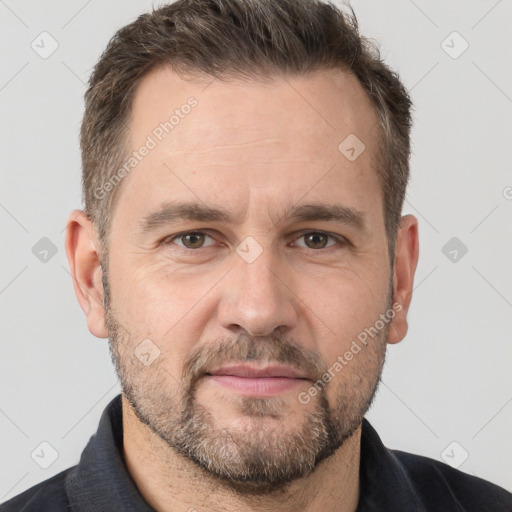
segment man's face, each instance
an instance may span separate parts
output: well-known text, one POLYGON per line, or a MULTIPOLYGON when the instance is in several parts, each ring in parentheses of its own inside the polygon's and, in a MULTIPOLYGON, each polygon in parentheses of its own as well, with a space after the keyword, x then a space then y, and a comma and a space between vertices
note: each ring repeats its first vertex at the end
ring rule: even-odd
POLYGON ((306 474, 341 445, 358 428, 374 394, 383 363, 389 321, 378 321, 391 307, 391 277, 383 215, 383 199, 374 166, 378 132, 377 117, 356 77, 337 71, 319 71, 300 77, 274 80, 265 84, 213 81, 210 85, 182 79, 168 68, 148 75, 137 90, 130 122, 130 149, 137 152, 142 145, 153 146, 124 180, 113 215, 109 245, 107 326, 123 391, 136 415, 173 449, 224 481, 243 484, 256 492, 273 489, 306 474), (159 126, 178 110, 167 133, 159 126))

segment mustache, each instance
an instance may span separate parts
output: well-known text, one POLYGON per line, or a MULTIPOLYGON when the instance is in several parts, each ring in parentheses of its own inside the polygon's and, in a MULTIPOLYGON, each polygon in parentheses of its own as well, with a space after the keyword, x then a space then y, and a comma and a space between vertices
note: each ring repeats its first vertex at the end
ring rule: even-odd
POLYGON ((203 345, 195 348, 185 362, 182 375, 182 384, 184 388, 190 390, 194 388, 196 383, 211 370, 219 366, 231 363, 255 362, 268 363, 278 363, 287 365, 299 371, 306 377, 314 381, 318 380, 327 370, 328 366, 316 352, 306 349, 294 340, 285 337, 277 333, 264 337, 254 337, 244 333, 234 338, 224 338, 213 344, 203 345))

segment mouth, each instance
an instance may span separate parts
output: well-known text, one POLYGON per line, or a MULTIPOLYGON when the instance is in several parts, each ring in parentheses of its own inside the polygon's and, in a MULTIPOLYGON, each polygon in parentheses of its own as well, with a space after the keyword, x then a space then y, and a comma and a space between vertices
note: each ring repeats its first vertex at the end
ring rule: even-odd
POLYGON ((245 396, 270 397, 295 389, 309 379, 298 371, 290 367, 281 365, 270 365, 262 368, 252 365, 244 364, 238 365, 221 367, 207 373, 206 376, 209 382, 245 396))

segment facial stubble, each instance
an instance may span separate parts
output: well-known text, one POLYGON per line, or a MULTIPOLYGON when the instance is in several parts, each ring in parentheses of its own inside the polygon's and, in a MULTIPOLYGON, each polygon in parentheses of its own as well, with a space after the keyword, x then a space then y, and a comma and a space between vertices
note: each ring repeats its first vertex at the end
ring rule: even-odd
POLYGON ((197 396, 198 386, 202 385, 209 369, 221 364, 252 361, 290 365, 311 377, 311 385, 321 379, 329 367, 317 353, 306 350, 295 341, 276 332, 270 336, 254 338, 245 334, 232 338, 225 338, 210 344, 197 346, 183 363, 183 370, 179 384, 165 367, 165 347, 172 347, 172 340, 156 343, 163 349, 160 356, 148 368, 135 357, 134 352, 137 343, 115 318, 111 309, 108 282, 104 273, 104 297, 110 352, 124 395, 138 419, 146 425, 176 453, 193 463, 217 482, 237 493, 258 495, 285 491, 290 483, 309 474, 343 445, 358 429, 375 396, 384 363, 388 325, 355 356, 360 366, 349 373, 336 375, 328 386, 338 385, 334 407, 329 404, 325 385, 312 400, 312 407, 307 408, 296 399, 239 397, 230 400, 230 407, 235 407, 239 415, 249 420, 243 422, 243 427, 232 428, 221 425, 207 405, 200 403, 197 396), (293 409, 304 411, 303 420, 294 429, 287 422, 293 409))

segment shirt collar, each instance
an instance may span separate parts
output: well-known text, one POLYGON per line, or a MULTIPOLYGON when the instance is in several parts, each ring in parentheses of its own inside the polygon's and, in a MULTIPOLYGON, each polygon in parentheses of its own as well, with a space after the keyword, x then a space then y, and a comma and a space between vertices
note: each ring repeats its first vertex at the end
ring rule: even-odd
POLYGON ((356 512, 362 512, 406 510, 410 512, 425 512, 426 510, 415 490, 413 482, 409 478, 407 471, 392 451, 385 447, 376 431, 367 420, 363 418, 361 440, 360 469, 360 499, 356 512))
POLYGON ((124 463, 123 448, 122 402, 119 394, 108 405, 102 414, 97 432, 91 439, 82 453, 79 464, 68 475, 66 479, 66 490, 72 510, 78 512, 99 512, 115 510, 121 512, 155 512, 144 499, 138 490, 124 463))
MULTIPOLYGON (((114 510, 121 512, 155 512, 141 495, 126 467, 123 457, 122 395, 118 395, 108 405, 102 414, 97 432, 91 439, 82 453, 79 464, 69 472, 66 481, 66 490, 72 509, 77 512, 100 512, 114 510)), ((357 512, 367 512, 391 510, 405 510, 412 512, 420 512, 424 510, 405 469, 393 453, 385 447, 377 433, 366 419, 363 418, 361 440, 360 481, 360 497, 357 512)))

